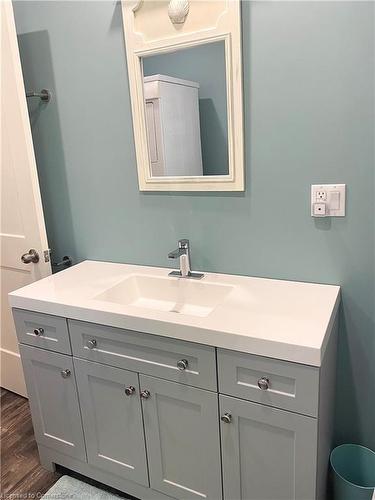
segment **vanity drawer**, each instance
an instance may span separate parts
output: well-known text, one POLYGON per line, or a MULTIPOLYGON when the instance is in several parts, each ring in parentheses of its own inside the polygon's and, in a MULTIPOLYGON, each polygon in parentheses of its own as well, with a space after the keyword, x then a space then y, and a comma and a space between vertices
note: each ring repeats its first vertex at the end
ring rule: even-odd
POLYGON ((319 368, 254 355, 236 352, 228 350, 218 349, 218 368, 219 392, 225 394, 300 413, 312 416, 318 416, 319 368), (259 388, 258 383, 264 388, 259 388))
POLYGON ((71 349, 66 319, 61 317, 55 316, 19 309, 12 309, 18 340, 21 343, 65 354, 71 354, 71 349))
POLYGON ((154 335, 73 320, 68 320, 70 334, 74 356, 166 379, 189 385, 216 391, 217 387, 215 349, 212 347, 154 335))

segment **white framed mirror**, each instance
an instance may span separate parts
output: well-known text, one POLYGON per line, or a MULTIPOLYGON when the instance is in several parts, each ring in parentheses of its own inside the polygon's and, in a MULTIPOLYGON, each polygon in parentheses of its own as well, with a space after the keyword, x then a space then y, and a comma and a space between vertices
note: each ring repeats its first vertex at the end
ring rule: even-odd
POLYGON ((139 185, 140 191, 244 191, 242 80, 240 4, 238 0, 173 0, 169 1, 147 0, 123 0, 122 4, 132 110, 139 185))

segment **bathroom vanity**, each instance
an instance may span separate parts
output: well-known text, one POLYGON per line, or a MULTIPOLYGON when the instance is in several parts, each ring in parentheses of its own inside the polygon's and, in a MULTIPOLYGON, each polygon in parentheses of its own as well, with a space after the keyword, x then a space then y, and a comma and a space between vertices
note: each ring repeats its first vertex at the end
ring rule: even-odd
POLYGON ((340 287, 207 273, 200 281, 167 276, 169 269, 87 261, 10 294, 41 463, 50 470, 59 464, 141 499, 207 499, 211 500, 308 499, 325 498, 333 416, 337 322, 340 287))

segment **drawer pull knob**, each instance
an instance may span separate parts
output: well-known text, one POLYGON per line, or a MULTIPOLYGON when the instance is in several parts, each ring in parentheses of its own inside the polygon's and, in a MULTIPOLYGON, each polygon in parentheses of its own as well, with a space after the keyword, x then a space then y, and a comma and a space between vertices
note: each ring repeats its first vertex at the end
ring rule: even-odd
POLYGON ((133 395, 136 391, 135 387, 131 386, 129 386, 125 388, 125 393, 128 397, 129 396, 133 395))
POLYGON ((143 390, 140 394, 141 398, 145 400, 150 398, 151 394, 149 390, 143 390))
POLYGON ((64 370, 62 370, 61 373, 62 378, 66 379, 66 378, 70 377, 71 373, 72 372, 68 369, 64 370))
POLYGON ((40 336, 43 335, 44 331, 45 330, 41 327, 37 328, 36 327, 33 331, 33 332, 36 336, 40 336))
POLYGON ((261 377, 258 381, 258 387, 262 390, 268 390, 270 383, 269 379, 266 377, 261 377))
POLYGON ((229 413, 225 413, 225 414, 221 416, 221 421, 228 424, 231 423, 232 419, 232 415, 229 413))
POLYGON ((88 340, 86 344, 89 349, 93 349, 97 347, 97 343, 96 339, 90 339, 92 340, 88 340))
POLYGON ((182 360, 177 361, 177 368, 181 371, 183 371, 187 369, 188 365, 188 360, 184 359, 180 359, 182 360))

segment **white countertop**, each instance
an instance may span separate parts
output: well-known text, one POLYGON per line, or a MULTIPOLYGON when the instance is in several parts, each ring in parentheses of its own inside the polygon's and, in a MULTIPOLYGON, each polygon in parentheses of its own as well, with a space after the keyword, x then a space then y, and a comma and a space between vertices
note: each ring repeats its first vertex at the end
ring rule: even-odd
POLYGON ((340 286, 315 284, 220 274, 206 273, 201 283, 232 285, 232 289, 227 298, 205 317, 190 316, 94 299, 99 294, 130 276, 138 275, 167 277, 169 269, 92 261, 85 261, 64 271, 46 278, 13 292, 9 296, 12 307, 143 332, 244 352, 316 366, 320 366, 338 308, 340 292, 340 286))

